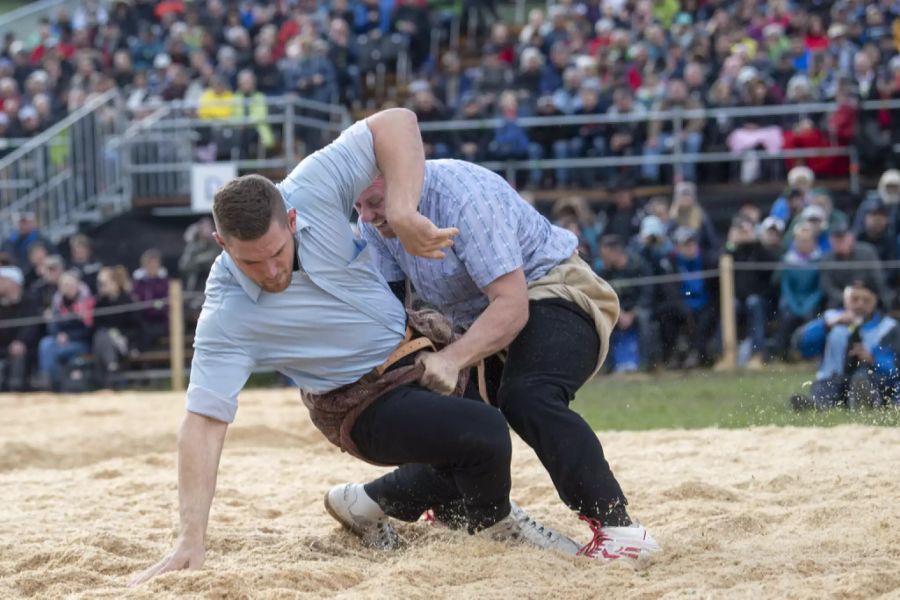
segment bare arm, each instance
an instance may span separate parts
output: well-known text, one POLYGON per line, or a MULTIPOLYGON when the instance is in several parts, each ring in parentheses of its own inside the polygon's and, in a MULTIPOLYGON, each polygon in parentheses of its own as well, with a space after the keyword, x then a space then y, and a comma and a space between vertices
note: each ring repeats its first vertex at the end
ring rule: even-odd
POLYGON ((425 168, 425 153, 415 113, 406 109, 398 108, 381 111, 366 120, 372 134, 376 161, 380 172, 385 179, 386 195, 386 211, 389 222, 417 212, 423 184, 425 168))
POLYGON ((227 428, 227 424, 195 413, 188 412, 182 424, 178 440, 178 464, 180 531, 174 549, 160 561, 132 579, 131 585, 138 585, 158 575, 175 570, 201 568, 205 559, 205 536, 211 504, 215 490, 218 467, 227 428))
POLYGON ((512 342, 526 324, 529 316, 527 286, 523 270, 520 268, 495 280, 483 289, 490 301, 489 305, 462 337, 437 353, 420 355, 420 362, 425 365, 425 372, 421 379, 423 385, 439 393, 450 393, 454 389, 459 371, 472 365, 506 347, 512 342))
POLYGON ((452 246, 452 237, 458 234, 457 228, 439 229, 425 217, 417 212, 423 184, 425 168, 425 153, 415 114, 407 109, 398 108, 381 111, 366 120, 372 134, 376 163, 385 180, 385 217, 407 251, 412 255, 438 259, 445 257, 442 249, 452 246))

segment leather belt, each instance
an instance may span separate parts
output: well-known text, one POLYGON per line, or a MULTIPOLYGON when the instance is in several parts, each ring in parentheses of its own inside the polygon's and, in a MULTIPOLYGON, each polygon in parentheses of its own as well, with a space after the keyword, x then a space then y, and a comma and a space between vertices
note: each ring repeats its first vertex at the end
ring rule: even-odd
POLYGON ((397 347, 381 365, 375 368, 375 371, 379 376, 382 375, 393 365, 404 358, 412 354, 425 349, 429 349, 436 351, 434 344, 431 340, 426 337, 412 338, 413 333, 411 328, 407 326, 403 342, 397 347))

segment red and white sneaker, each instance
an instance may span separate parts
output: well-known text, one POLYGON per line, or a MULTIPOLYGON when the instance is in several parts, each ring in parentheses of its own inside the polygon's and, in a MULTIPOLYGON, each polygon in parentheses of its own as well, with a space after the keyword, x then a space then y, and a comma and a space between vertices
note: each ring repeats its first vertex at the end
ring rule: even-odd
POLYGON ((660 545, 651 537, 646 529, 635 521, 631 526, 615 527, 604 527, 598 522, 582 516, 580 518, 588 523, 593 534, 593 539, 580 549, 578 555, 601 560, 614 560, 622 558, 636 559, 662 550, 660 545))

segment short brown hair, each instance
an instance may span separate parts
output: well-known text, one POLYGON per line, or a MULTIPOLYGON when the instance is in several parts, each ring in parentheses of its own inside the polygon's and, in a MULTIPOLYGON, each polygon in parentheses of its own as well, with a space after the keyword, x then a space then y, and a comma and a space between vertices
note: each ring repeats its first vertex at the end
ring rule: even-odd
POLYGON ((119 264, 111 267, 107 266, 101 268, 98 274, 98 276, 105 273, 115 284, 119 288, 120 292, 130 293, 132 290, 132 284, 128 272, 123 265, 119 264))
POLYGON ((217 231, 223 237, 233 237, 239 240, 248 241, 259 239, 268 231, 273 219, 278 219, 280 223, 287 223, 287 213, 282 195, 271 181, 260 175, 252 174, 233 179, 220 188, 214 196, 213 213, 217 231))

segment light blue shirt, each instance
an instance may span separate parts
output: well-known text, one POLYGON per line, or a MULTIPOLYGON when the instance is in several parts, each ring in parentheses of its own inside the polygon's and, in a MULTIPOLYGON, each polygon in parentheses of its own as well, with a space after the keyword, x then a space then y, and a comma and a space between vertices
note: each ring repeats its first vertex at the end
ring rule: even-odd
POLYGON ((278 187, 287 204, 297 209, 297 242, 301 271, 293 273, 291 284, 284 292, 274 294, 263 291, 239 270, 227 253, 222 253, 213 265, 206 287, 206 297, 197 326, 186 409, 225 422, 233 422, 237 407, 237 397, 252 371, 259 366, 274 369, 291 378, 300 389, 321 394, 357 380, 383 362, 402 340, 405 330, 406 312, 372 262, 366 243, 354 237, 349 221, 355 199, 377 174, 372 137, 364 120, 347 129, 335 142, 303 160, 278 187))
POLYGON ((440 308, 457 325, 468 328, 488 305, 488 299, 482 290, 495 279, 522 267, 527 282, 534 281, 573 255, 578 245, 577 237, 571 232, 554 226, 531 206, 500 176, 475 164, 457 160, 427 160, 419 211, 439 227, 457 227, 460 232, 444 259, 436 260, 410 256, 397 239, 383 239, 371 224, 361 223, 360 230, 363 237, 375 251, 377 264, 388 281, 399 281, 408 277, 422 299, 440 308))

